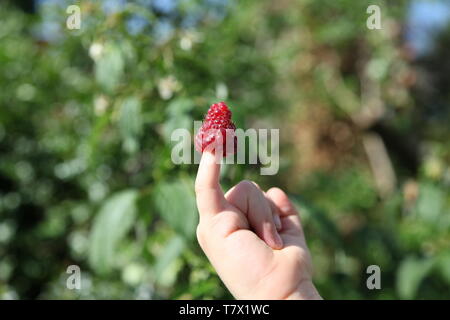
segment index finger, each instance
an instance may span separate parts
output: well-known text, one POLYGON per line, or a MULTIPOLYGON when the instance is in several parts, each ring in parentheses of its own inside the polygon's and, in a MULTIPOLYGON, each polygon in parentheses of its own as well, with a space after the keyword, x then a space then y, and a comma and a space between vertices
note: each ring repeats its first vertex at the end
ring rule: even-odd
POLYGON ((202 154, 195 183, 195 189, 197 201, 197 204, 200 215, 215 214, 223 210, 225 206, 226 202, 224 195, 219 183, 220 171, 220 158, 207 149, 202 154))

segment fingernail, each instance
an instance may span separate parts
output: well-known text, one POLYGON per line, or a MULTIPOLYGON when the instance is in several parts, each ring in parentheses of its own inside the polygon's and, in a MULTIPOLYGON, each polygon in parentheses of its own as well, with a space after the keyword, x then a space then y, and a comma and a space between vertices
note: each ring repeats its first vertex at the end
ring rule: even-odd
POLYGON ((283 246, 283 242, 278 232, 275 232, 274 240, 275 240, 276 247, 277 249, 281 249, 283 246))
POLYGON ((276 228, 278 231, 281 230, 281 226, 282 227, 280 218, 278 214, 274 214, 274 223, 276 227, 276 228))
POLYGON ((289 206, 284 206, 280 208, 282 212, 287 214, 291 211, 291 207, 289 206))

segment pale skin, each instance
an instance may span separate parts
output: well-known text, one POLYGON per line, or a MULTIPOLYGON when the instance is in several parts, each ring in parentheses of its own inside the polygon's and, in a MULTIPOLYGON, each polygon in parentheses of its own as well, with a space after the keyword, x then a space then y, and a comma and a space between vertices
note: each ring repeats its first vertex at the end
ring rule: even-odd
POLYGON ((255 182, 242 181, 224 194, 219 183, 220 165, 212 152, 205 151, 200 162, 195 187, 200 220, 197 229, 197 237, 201 247, 227 288, 236 299, 322 299, 312 282, 312 267, 310 254, 306 244, 300 219, 296 209, 283 191, 278 188, 272 188, 264 193, 255 182))

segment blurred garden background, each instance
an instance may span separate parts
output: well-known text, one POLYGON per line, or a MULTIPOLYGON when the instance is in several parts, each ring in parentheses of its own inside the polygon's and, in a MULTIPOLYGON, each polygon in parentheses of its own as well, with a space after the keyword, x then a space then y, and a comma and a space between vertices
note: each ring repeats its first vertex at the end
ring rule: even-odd
POLYGON ((221 183, 225 190, 245 178, 257 181, 265 189, 276 185, 287 191, 300 209, 315 268, 315 284, 324 299, 450 299, 450 13, 450 1, 310 0, 178 0, 30 1, 1 1, 0 11, 0 299, 232 299, 196 243, 197 214, 192 187, 198 165, 176 165, 172 163, 170 133, 176 128, 192 128, 194 120, 200 120, 211 103, 225 100, 231 107, 238 128, 280 128, 280 172, 274 176, 261 176, 258 165, 226 165, 221 183), (82 290, 66 289, 67 266, 76 264, 81 268, 82 290), (376 264, 381 268, 381 290, 366 289, 366 267, 376 264), (380 5, 382 30, 367 29, 367 6, 374 4, 380 5), (81 30, 66 29, 67 7, 74 4, 81 8, 81 30))

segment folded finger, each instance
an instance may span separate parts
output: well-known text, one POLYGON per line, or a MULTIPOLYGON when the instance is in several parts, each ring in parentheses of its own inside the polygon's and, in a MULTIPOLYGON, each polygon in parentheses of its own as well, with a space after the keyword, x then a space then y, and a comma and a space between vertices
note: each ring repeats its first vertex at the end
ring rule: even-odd
POLYGON ((269 197, 278 208, 281 217, 292 215, 297 215, 298 217, 298 211, 289 199, 285 192, 278 188, 275 187, 270 189, 266 192, 266 196, 269 197))
POLYGON ((271 200, 278 209, 280 215, 282 227, 282 233, 289 233, 297 235, 303 235, 303 231, 299 215, 297 210, 285 193, 285 192, 278 188, 271 188, 266 192, 266 196, 271 200))
POLYGON ((274 220, 271 208, 263 193, 250 181, 242 181, 226 193, 225 197, 228 202, 245 214, 250 226, 260 238, 266 242, 271 247, 275 249, 279 249, 283 246, 281 237, 279 235, 274 220))

